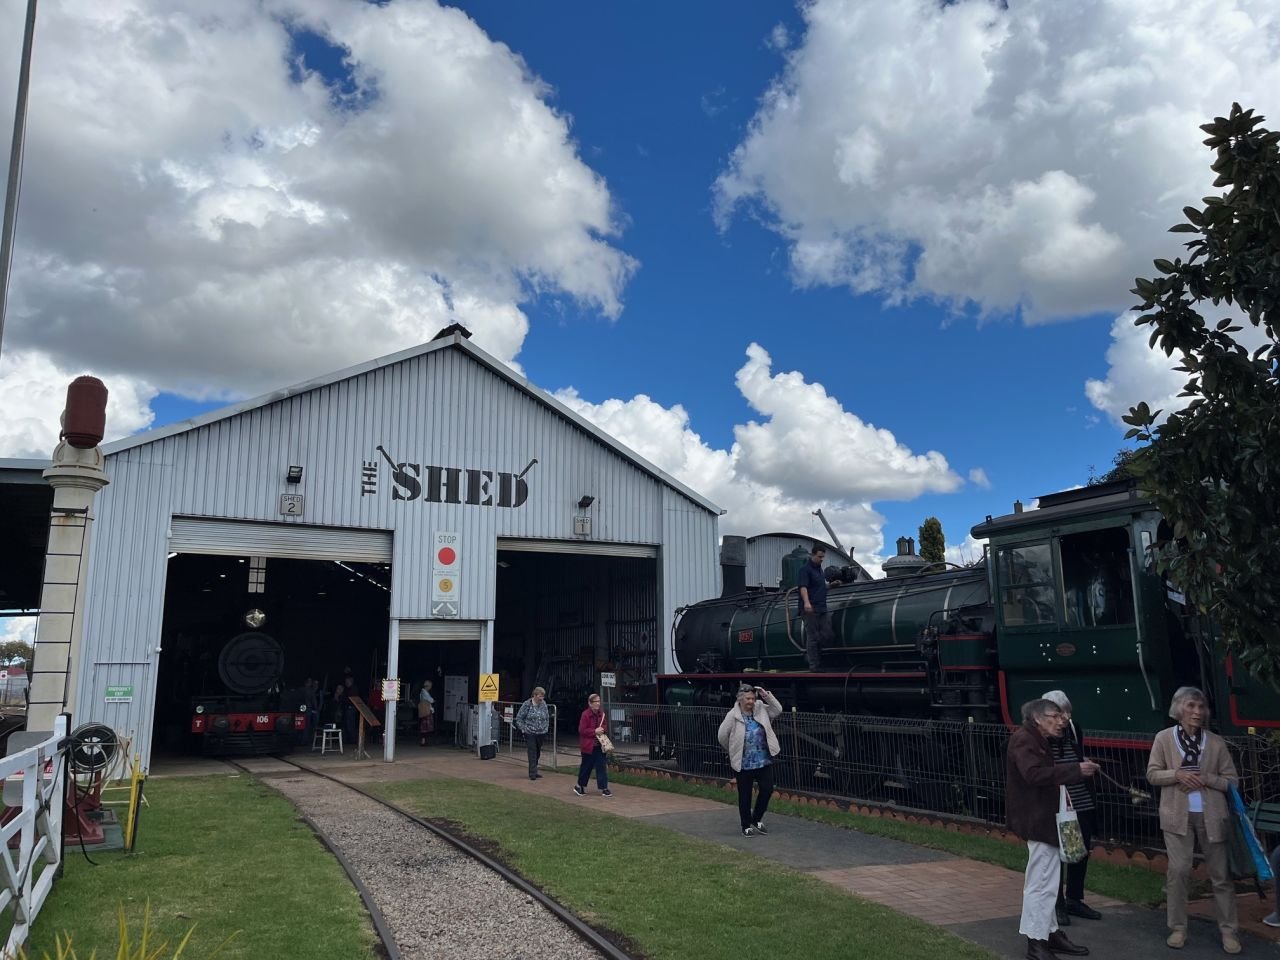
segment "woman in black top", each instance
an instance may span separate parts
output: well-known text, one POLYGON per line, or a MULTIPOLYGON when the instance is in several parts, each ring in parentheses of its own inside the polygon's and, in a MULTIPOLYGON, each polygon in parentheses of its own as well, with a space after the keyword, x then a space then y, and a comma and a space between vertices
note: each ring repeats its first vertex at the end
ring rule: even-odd
MULTIPOLYGON (((1084 887, 1089 858, 1087 854, 1080 862, 1066 864, 1065 883, 1060 885, 1056 907, 1057 921, 1060 926, 1070 925, 1072 916, 1093 920, 1100 919, 1101 913, 1084 903, 1084 887)), ((1072 719, 1072 705, 1063 691, 1055 690, 1044 694, 1042 698, 1057 704, 1067 721, 1061 737, 1049 739, 1049 745, 1056 764, 1078 763, 1085 759, 1081 730, 1072 719)), ((1086 851, 1090 850, 1093 837, 1096 832, 1096 803, 1090 786, 1083 782, 1067 785, 1068 795, 1077 816, 1086 851)))

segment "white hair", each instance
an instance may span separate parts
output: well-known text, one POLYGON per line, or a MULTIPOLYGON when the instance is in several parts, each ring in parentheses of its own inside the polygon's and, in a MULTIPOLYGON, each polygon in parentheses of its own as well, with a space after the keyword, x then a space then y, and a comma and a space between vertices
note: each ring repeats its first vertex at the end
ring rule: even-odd
POLYGON ((1192 686, 1184 686, 1177 689, 1172 698, 1168 713, 1169 717, 1180 723, 1182 719, 1182 713, 1187 703, 1193 701, 1199 701, 1205 705, 1206 720, 1209 714, 1208 699, 1200 688, 1192 686))
POLYGON ((1073 712, 1071 702, 1065 693, 1060 690, 1052 690, 1041 695, 1043 699, 1048 700, 1056 704, 1062 710, 1069 713, 1073 712))

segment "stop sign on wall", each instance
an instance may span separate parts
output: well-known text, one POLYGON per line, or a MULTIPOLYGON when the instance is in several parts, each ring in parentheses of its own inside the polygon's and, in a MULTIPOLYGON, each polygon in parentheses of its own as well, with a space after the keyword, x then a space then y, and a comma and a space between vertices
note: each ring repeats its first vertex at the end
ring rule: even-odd
POLYGON ((438 618, 458 618, 460 613, 460 539, 457 533, 436 531, 433 536, 431 616, 438 618))

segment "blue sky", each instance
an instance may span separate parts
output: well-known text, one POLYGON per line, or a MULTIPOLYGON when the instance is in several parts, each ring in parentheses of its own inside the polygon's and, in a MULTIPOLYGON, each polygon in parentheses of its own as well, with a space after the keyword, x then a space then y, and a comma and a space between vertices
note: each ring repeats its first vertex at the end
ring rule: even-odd
MULTIPOLYGON (((982 518, 1106 470, 1123 439, 1117 416, 1138 399, 1167 404, 1178 383, 1123 317, 1132 276, 1177 247, 1164 231, 1211 180, 1195 126, 1239 98, 1267 110, 1279 86, 1276 22, 1263 2, 1192 3, 1172 17, 1157 50, 1130 3, 1100 1, 1089 15, 1043 0, 1017 5, 819 1, 803 6, 713 2, 668 6, 397 1, 372 8, 352 0, 274 1, 234 15, 139 0, 129 8, 76 7, 42 13, 13 301, 0 377, 10 427, 0 426, 0 456, 38 453, 63 375, 91 369, 112 385, 116 433, 157 425, 421 341, 453 320, 473 328, 478 343, 728 509, 725 532, 819 531, 809 511, 821 506, 862 560, 892 553, 892 541, 936 514, 954 545, 982 518), (1189 78, 1186 62, 1224 63, 1209 77, 1189 78)), ((8 102, 16 48, 0 49, 0 105, 8 102)))

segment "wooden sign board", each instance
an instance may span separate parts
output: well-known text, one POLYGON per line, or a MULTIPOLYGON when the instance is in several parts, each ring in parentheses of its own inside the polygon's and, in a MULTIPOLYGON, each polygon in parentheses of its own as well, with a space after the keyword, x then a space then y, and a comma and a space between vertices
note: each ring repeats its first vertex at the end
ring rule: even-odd
POLYGON ((349 701, 356 709, 360 716, 370 728, 376 728, 381 726, 381 722, 360 696, 349 696, 349 701))

